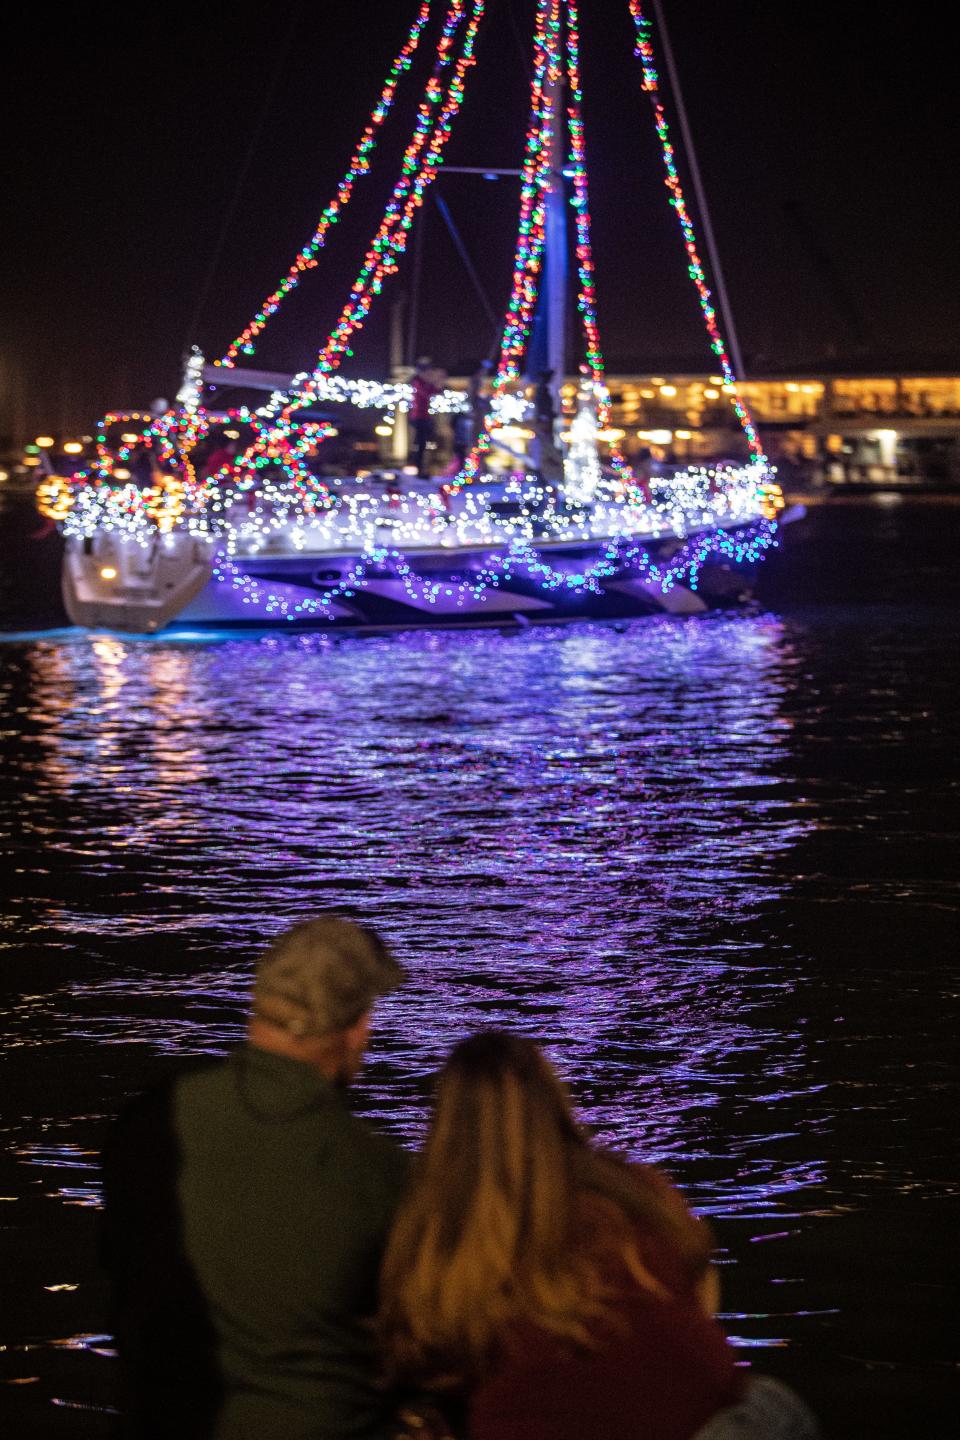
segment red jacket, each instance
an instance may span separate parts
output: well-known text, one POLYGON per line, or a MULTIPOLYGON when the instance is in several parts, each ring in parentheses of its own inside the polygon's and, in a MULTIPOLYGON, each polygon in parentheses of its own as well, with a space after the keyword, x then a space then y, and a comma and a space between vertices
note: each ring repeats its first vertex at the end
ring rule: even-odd
POLYGON ((717 1322, 705 1315, 677 1266, 640 1231, 638 1238, 642 1262, 669 1293, 662 1297, 642 1288, 625 1270, 616 1279, 622 1295, 617 1307, 617 1324, 595 1328, 596 1348, 577 1347, 532 1325, 518 1326, 511 1336, 498 1367, 470 1396, 470 1440, 633 1440, 689 1440, 716 1412, 740 1400, 745 1384, 743 1372, 734 1367, 734 1354, 717 1322))
POLYGON ((410 411, 410 417, 412 421, 423 420, 429 418, 430 412, 430 401, 437 392, 437 388, 424 376, 416 374, 412 382, 412 395, 410 411))

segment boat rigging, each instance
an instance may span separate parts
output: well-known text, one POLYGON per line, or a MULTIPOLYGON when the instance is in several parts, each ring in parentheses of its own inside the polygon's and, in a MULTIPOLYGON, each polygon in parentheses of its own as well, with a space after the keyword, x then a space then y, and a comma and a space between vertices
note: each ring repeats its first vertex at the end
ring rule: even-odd
MULTIPOLYGON (((661 96, 651 26, 640 0, 628 0, 644 90, 651 102, 670 194, 721 383, 746 438, 747 462, 678 467, 653 477, 634 470, 612 437, 597 308, 581 81, 579 15, 576 0, 537 0, 513 277, 487 406, 454 473, 428 481, 395 468, 336 477, 319 474, 314 459, 335 431, 325 413, 331 404, 376 410, 388 432, 411 405, 409 384, 344 378, 340 371, 386 287, 403 262, 414 223, 438 174, 471 77, 487 0, 422 1, 334 196, 281 280, 217 362, 192 352, 176 405, 157 416, 109 416, 99 429, 94 464, 72 477, 48 476, 39 503, 67 534, 62 588, 74 622, 151 633, 169 624, 309 624, 340 628, 477 623, 702 610, 729 567, 750 566, 776 541, 784 503, 738 384, 701 260, 661 96), (377 140, 438 8, 442 13, 432 65, 398 177, 345 304, 311 366, 290 377, 250 367, 264 329, 312 268, 370 166, 377 140), (567 373, 566 320, 570 288, 575 291, 582 347, 573 415, 563 417, 561 387, 567 373), (204 445, 227 427, 237 442, 212 471, 197 464, 204 445), (255 398, 224 408, 218 398, 249 393, 255 398), (117 428, 144 427, 117 440, 117 428)), ((433 412, 462 413, 471 404, 462 391, 444 388, 431 401, 433 412)))

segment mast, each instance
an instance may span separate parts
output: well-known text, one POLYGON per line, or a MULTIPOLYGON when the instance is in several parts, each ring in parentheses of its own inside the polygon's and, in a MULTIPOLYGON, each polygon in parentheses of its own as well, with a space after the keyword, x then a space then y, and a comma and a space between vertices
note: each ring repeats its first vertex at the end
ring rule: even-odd
POLYGON ((546 368, 554 372, 552 387, 555 397, 557 414, 560 415, 560 393, 565 375, 569 261, 568 250, 566 182, 564 177, 566 120, 564 70, 559 65, 556 79, 550 82, 549 90, 553 103, 553 122, 550 152, 550 188, 546 197, 544 303, 546 368))
POLYGON ((537 299, 526 357, 526 375, 531 382, 538 383, 546 369, 554 372, 551 384, 556 412, 560 415, 560 393, 565 374, 569 270, 569 247, 565 166, 566 115, 564 66, 558 53, 558 63, 545 84, 545 94, 551 101, 552 124, 549 148, 549 187, 543 196, 545 217, 544 254, 537 299))

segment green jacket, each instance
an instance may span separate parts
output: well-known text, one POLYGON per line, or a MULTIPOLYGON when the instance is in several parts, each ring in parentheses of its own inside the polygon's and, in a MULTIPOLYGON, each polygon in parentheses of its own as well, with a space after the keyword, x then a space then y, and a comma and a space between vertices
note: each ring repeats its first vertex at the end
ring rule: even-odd
POLYGON ((181 1078, 174 1091, 173 1118, 180 1154, 179 1191, 185 1250, 205 1294, 217 1338, 226 1398, 216 1433, 219 1440, 341 1440, 376 1440, 391 1433, 392 1398, 376 1387, 376 1359, 366 1323, 376 1308, 379 1265, 407 1172, 407 1155, 351 1114, 344 1090, 300 1063, 245 1045, 223 1063, 181 1078))

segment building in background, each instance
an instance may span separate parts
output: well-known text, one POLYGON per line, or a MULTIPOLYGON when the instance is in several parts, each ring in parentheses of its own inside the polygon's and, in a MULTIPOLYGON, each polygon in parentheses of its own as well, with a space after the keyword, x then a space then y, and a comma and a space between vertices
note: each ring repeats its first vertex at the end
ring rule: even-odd
MULTIPOLYGON (((960 374, 956 370, 895 373, 876 370, 864 373, 757 375, 740 386, 785 489, 904 486, 960 487, 960 374)), ((665 372, 610 375, 608 382, 612 400, 610 428, 599 437, 616 443, 633 462, 649 457, 654 463, 682 463, 744 457, 742 432, 717 374, 665 372)), ((335 472, 396 466, 392 418, 372 409, 350 426, 331 414, 343 427, 318 454, 318 468, 335 472)), ((19 448, 8 447, 0 462, 0 487, 32 489, 43 473, 42 450, 60 474, 80 466, 89 452, 92 436, 47 435, 19 448)), ((454 466, 452 441, 441 434, 430 463, 440 474, 454 466)), ((533 433, 518 425, 511 429, 507 440, 513 451, 526 449, 533 433)), ((573 418, 577 384, 568 378, 562 390, 565 418, 573 418)), ((467 377, 448 381, 452 388, 468 389, 467 377)), ((504 450, 499 462, 509 467, 510 455, 504 450)))
MULTIPOLYGON (((804 373, 789 376, 755 376, 740 386, 772 460, 781 467, 785 483, 885 485, 890 483, 960 486, 960 373, 896 374, 869 372, 831 375, 804 373)), ((624 433, 615 437, 630 455, 645 446, 659 459, 682 461, 716 458, 739 452, 740 430, 717 375, 663 373, 611 376, 612 426, 624 433)))

